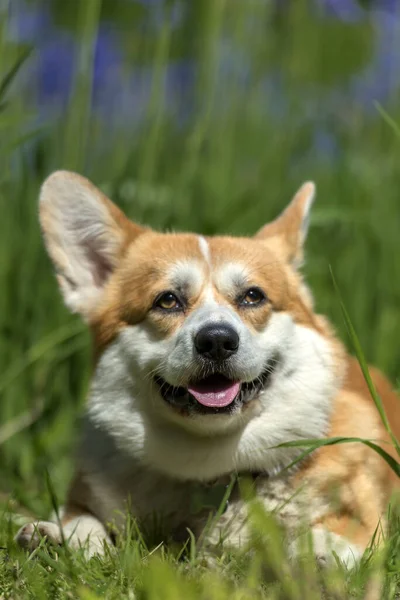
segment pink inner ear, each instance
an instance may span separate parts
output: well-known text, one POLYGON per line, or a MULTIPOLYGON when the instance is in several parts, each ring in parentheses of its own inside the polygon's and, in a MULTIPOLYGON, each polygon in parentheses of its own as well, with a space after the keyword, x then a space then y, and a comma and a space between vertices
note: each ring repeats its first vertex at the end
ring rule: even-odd
POLYGON ((98 253, 94 247, 88 242, 86 242, 83 247, 83 250, 89 264, 90 264, 93 281, 97 288, 101 288, 112 273, 113 268, 105 253, 103 254, 98 253))

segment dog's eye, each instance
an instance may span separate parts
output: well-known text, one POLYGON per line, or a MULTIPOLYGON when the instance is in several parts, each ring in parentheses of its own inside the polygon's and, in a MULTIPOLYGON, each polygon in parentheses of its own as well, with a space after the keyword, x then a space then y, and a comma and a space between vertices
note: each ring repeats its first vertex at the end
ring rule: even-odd
POLYGON ((167 311, 174 311, 182 309, 182 304, 174 293, 170 292, 164 292, 157 298, 154 304, 155 307, 160 308, 167 311))
POLYGON ((258 288, 249 288, 241 298, 240 304, 244 306, 253 306, 261 304, 266 298, 265 294, 258 288))

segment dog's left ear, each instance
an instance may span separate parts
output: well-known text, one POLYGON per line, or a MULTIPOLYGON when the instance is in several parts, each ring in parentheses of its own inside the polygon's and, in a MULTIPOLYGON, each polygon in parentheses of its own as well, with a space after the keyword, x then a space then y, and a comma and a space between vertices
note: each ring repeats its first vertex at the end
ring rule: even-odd
POLYGON ((296 268, 302 265, 303 257, 303 247, 308 231, 310 212, 315 196, 315 184, 312 182, 306 182, 301 187, 285 210, 273 221, 265 225, 255 236, 256 239, 265 240, 288 262, 296 268))

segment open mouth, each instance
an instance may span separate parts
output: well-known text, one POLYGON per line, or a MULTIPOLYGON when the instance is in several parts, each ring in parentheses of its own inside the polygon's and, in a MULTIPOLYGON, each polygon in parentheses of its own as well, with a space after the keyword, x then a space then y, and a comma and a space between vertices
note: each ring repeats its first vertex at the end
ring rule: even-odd
POLYGON ((261 391, 269 385, 273 371, 273 364, 268 364, 262 375, 250 382, 233 381, 221 373, 215 373, 205 378, 191 382, 187 387, 175 387, 167 383, 163 378, 156 376, 155 381, 159 387, 161 395, 166 402, 178 409, 182 410, 187 413, 208 414, 232 413, 240 407, 257 397, 261 391))

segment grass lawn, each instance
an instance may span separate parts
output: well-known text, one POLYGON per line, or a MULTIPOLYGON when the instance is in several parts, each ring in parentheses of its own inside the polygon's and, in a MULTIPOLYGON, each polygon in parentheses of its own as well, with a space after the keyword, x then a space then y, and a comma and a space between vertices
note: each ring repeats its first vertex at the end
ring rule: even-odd
POLYGON ((134 598, 150 600, 191 600, 361 598, 367 600, 400 598, 400 517, 394 506, 389 514, 390 530, 380 551, 372 545, 358 568, 351 572, 340 566, 319 573, 311 558, 300 565, 290 565, 272 519, 254 506, 251 520, 257 535, 251 548, 231 555, 226 548, 214 570, 203 565, 194 544, 185 563, 170 549, 146 547, 136 531, 104 559, 94 558, 87 564, 79 554, 41 548, 30 558, 11 541, 24 512, 47 518, 53 507, 46 474, 61 505, 72 470, 72 457, 90 374, 90 339, 82 323, 64 309, 40 235, 37 216, 37 199, 40 183, 54 168, 76 169, 102 187, 133 219, 160 229, 193 230, 207 235, 225 233, 250 235, 279 213, 302 182, 312 178, 318 187, 307 246, 306 276, 315 294, 317 311, 327 314, 348 346, 352 348, 330 271, 334 277, 366 358, 378 366, 400 387, 400 271, 399 248, 400 216, 400 110, 396 91, 379 107, 369 98, 363 105, 351 91, 352 76, 364 69, 376 43, 370 19, 347 23, 324 17, 303 0, 292 2, 286 12, 272 9, 272 3, 250 0, 246 3, 217 0, 193 1, 181 25, 174 28, 171 13, 164 13, 156 32, 144 37, 140 27, 129 29, 129 19, 141 19, 141 13, 130 14, 122 0, 93 0, 79 3, 54 2, 54 20, 75 39, 77 70, 65 109, 55 114, 42 108, 35 95, 24 93, 24 82, 41 49, 39 40, 30 54, 10 36, 5 12, 0 16, 0 290, 0 598, 134 598), (94 38, 106 19, 114 24, 124 51, 124 68, 151 72, 149 99, 139 124, 118 121, 118 99, 109 115, 91 109, 95 89, 94 38), (179 107, 171 106, 166 68, 171 62, 180 66, 188 59, 197 77, 179 107))

